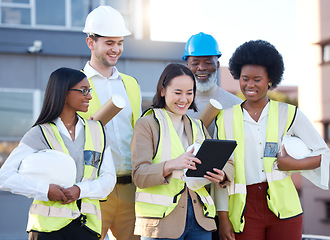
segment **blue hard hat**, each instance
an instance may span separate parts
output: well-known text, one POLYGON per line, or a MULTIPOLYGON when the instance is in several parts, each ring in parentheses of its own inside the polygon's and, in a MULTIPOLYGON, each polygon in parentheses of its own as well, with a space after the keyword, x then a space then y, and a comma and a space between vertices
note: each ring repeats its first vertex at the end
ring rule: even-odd
POLYGON ((217 41, 211 35, 201 32, 199 33, 191 36, 187 42, 185 46, 185 50, 182 59, 186 61, 189 56, 217 56, 218 58, 222 55, 220 50, 219 49, 217 41))

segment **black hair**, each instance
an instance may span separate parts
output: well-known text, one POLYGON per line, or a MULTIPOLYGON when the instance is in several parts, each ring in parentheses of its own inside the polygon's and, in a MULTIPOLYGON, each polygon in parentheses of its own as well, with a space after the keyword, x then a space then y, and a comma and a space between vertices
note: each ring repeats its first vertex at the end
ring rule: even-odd
POLYGON ((167 65, 163 71, 160 77, 157 85, 157 89, 156 93, 153 98, 153 102, 152 106, 155 108, 164 108, 166 104, 165 101, 165 97, 161 97, 161 92, 162 88, 166 88, 173 78, 184 75, 186 75, 190 76, 194 84, 193 88, 194 98, 190 106, 189 105, 189 109, 193 109, 196 113, 197 111, 197 107, 195 103, 196 88, 196 84, 195 79, 193 74, 189 68, 181 64, 178 64, 172 63, 168 65, 167 65))
POLYGON ((89 34, 88 37, 89 37, 96 42, 99 41, 97 40, 103 36, 96 34, 95 34, 89 34))
POLYGON ((276 88, 281 81, 284 71, 284 64, 282 56, 276 49, 273 45, 268 42, 264 40, 251 40, 239 46, 235 51, 229 61, 229 70, 232 75, 234 79, 239 79, 241 74, 241 70, 244 65, 257 65, 265 67, 267 71, 268 76, 272 84, 272 88, 276 88))
POLYGON ((38 118, 33 126, 37 126, 36 125, 54 121, 61 113, 63 109, 67 93, 69 89, 70 89, 85 78, 87 76, 81 71, 69 68, 60 68, 51 73, 45 92, 43 104, 40 114, 38 118))

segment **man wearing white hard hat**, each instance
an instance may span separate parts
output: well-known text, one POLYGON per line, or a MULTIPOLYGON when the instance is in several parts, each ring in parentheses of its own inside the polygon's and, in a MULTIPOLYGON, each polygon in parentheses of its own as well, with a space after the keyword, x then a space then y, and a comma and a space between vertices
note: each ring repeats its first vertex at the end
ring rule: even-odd
POLYGON ((86 75, 93 90, 89 109, 86 114, 81 114, 85 119, 90 117, 115 94, 121 95, 128 104, 106 125, 106 133, 109 140, 115 165, 117 177, 117 183, 112 193, 108 196, 106 201, 101 202, 102 224, 102 234, 101 239, 104 239, 109 229, 114 237, 119 240, 129 240, 140 239, 133 234, 135 222, 135 211, 134 207, 135 195, 135 186, 132 182, 131 175, 132 168, 131 161, 130 143, 135 122, 139 118, 141 111, 141 102, 140 89, 136 79, 130 76, 120 73, 116 67, 117 62, 123 51, 124 37, 131 34, 126 27, 122 15, 116 10, 109 6, 100 6, 91 12, 87 16, 83 32, 87 34, 86 42, 91 52, 91 59, 86 64, 83 71, 86 75))

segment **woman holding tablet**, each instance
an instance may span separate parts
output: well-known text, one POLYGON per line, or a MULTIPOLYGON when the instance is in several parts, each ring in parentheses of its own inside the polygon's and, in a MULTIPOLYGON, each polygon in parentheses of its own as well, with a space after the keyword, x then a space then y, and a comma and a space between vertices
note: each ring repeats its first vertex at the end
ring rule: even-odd
MULTIPOLYGON (((143 117, 137 121, 131 143, 133 174, 133 179, 138 188, 136 194, 136 221, 135 234, 140 235, 142 240, 153 239, 186 239, 211 240, 211 231, 216 229, 214 221, 215 211, 214 202, 204 187, 194 191, 187 188, 183 169, 196 169, 196 164, 202 163, 193 154, 193 148, 186 153, 188 147, 196 142, 201 143, 208 135, 201 122, 190 118, 186 114, 187 109, 196 109, 194 101, 196 87, 193 74, 188 68, 180 64, 169 64, 164 70, 159 79, 156 93, 153 99, 153 108, 146 111, 143 117)), ((215 173, 208 172, 206 178, 216 183, 232 179, 233 169, 232 163, 228 163, 223 170, 215 169, 215 173)))

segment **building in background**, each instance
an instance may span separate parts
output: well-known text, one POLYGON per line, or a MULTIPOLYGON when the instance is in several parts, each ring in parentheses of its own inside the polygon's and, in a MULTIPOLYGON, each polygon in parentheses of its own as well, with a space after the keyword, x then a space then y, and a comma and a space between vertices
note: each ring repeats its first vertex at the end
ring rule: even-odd
MULTIPOLYGON (((299 54, 297 57, 297 78, 300 79, 299 84, 299 107, 312 122, 329 145, 330 143, 330 1, 326 0, 315 0, 311 1, 305 0, 297 0, 297 16, 298 50, 299 54)), ((330 192, 319 189, 307 180, 303 179, 302 185, 301 198, 304 210, 304 232, 310 234, 317 234, 330 235, 330 192)))
MULTIPOLYGON (((179 62, 185 64, 181 59, 185 43, 169 42, 156 42, 150 40, 149 12, 150 0, 0 0, 0 125, 0 165, 28 129, 32 126, 40 111, 43 95, 50 73, 62 66, 82 69, 91 54, 85 42, 86 35, 82 31, 87 14, 98 5, 110 5, 122 13, 130 30, 132 35, 125 38, 125 46, 124 51, 117 65, 119 70, 137 78, 141 86, 144 108, 150 107, 151 99, 154 94, 159 76, 167 64, 171 62, 179 62)), ((330 141, 330 61, 330 0, 297 0, 299 47, 301 56, 297 56, 298 66, 297 78, 301 79, 299 86, 299 107, 311 120, 325 139, 330 141)), ((304 210, 304 233, 330 235, 330 191, 319 190, 306 180, 298 178, 298 185, 304 210)), ((13 217, 13 222, 3 219, 7 225, 0 222, 0 239, 6 239, 2 234, 6 232, 8 228, 2 226, 20 226, 21 232, 14 230, 7 235, 12 237, 17 235, 16 239, 26 239, 25 229, 27 212, 19 212, 23 215, 13 217)), ((221 87, 232 93, 239 91, 238 81, 233 80, 227 67, 221 67, 220 74, 221 87)), ((297 98, 297 86, 279 86, 278 90, 287 94, 293 98, 297 98)), ((6 209, 6 205, 2 204, 2 209, 6 209)))
MULTIPOLYGON (((27 130, 32 126, 39 114, 45 88, 50 74, 59 67, 68 67, 78 69, 82 69, 91 56, 85 41, 87 35, 82 32, 87 14, 99 5, 110 5, 121 12, 132 35, 125 38, 125 49, 117 65, 119 70, 136 78, 141 86, 143 101, 146 108, 150 103, 150 99, 153 95, 159 76, 167 64, 171 62, 180 62, 184 49, 184 43, 155 42, 150 40, 149 13, 149 0, 14 0, 0 0, 0 134, 0 166, 27 130)), ((0 239, 5 240, 22 240, 27 238, 26 229, 28 209, 31 200, 21 196, 0 191, 0 210, 5 216, 0 221, 0 239)))
POLYGON ((156 42, 150 40, 150 30, 148 22, 149 0, 28 0, 0 0, 0 116, 0 125, 0 141, 18 141, 32 125, 38 116, 41 106, 43 95, 50 73, 60 67, 67 67, 82 69, 89 58, 90 53, 85 41, 86 35, 82 31, 87 14, 98 5, 109 5, 119 10, 123 15, 132 35, 125 38, 125 46, 124 51, 117 65, 120 71, 135 77, 138 81, 141 87, 144 104, 148 105, 153 94, 159 77, 165 66, 171 62, 181 62, 181 56, 184 50, 184 43, 166 42, 156 42))

